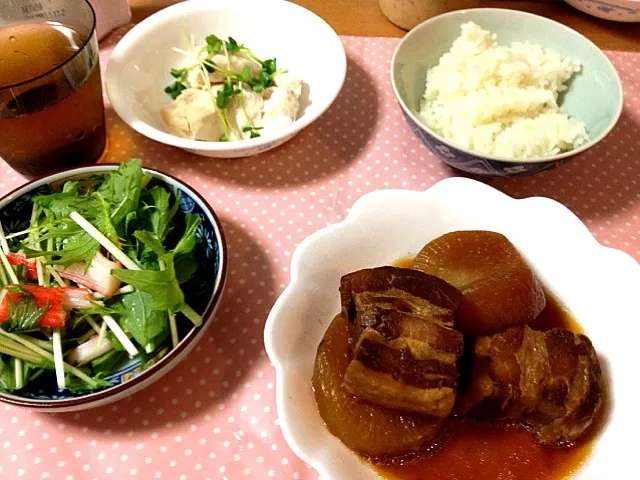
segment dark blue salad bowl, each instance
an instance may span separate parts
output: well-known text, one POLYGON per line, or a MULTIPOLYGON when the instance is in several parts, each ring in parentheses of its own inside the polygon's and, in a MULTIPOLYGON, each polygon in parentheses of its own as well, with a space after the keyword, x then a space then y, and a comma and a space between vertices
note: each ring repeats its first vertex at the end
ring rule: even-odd
MULTIPOLYGON (((32 409, 50 412, 74 411, 106 405, 136 393, 157 380, 178 364, 195 346, 213 320, 214 314, 221 300, 227 273, 227 256, 226 245, 221 223, 213 210, 199 194, 177 178, 155 170, 144 168, 145 172, 151 174, 153 182, 180 196, 179 211, 184 214, 189 212, 202 217, 196 233, 198 240, 195 253, 198 265, 197 274, 184 285, 185 300, 203 319, 203 325, 196 327, 183 321, 178 327, 180 342, 172 349, 170 339, 143 358, 137 357, 130 359, 105 379, 113 385, 102 389, 84 392, 72 392, 68 390, 59 390, 56 385, 42 384, 31 385, 13 392, 0 391, 0 401, 32 409)), ((0 220, 6 234, 23 230, 28 227, 32 210, 32 199, 35 195, 49 193, 58 189, 67 181, 81 179, 114 170, 119 166, 102 164, 94 166, 70 169, 32 181, 10 193, 0 200, 0 220)))

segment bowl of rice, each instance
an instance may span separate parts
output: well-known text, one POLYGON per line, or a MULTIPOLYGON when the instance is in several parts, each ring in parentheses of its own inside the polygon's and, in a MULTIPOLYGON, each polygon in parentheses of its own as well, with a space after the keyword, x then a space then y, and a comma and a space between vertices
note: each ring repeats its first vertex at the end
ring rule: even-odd
POLYGON ((557 166, 601 141, 614 127, 622 112, 623 96, 620 78, 610 61, 599 48, 582 35, 557 22, 528 13, 503 9, 481 8, 451 12, 427 20, 410 31, 398 45, 391 62, 391 79, 394 92, 411 128, 428 148, 450 167, 472 174, 499 177, 527 176, 557 166))

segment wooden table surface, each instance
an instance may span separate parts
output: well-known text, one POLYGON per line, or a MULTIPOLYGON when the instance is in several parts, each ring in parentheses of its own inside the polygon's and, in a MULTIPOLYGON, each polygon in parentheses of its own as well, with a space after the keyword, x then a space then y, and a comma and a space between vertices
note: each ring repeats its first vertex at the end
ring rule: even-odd
MULTIPOLYGON (((607 50, 640 51, 640 24, 627 24, 602 20, 583 13, 560 1, 489 0, 448 0, 447 4, 452 6, 452 10, 468 7, 474 5, 479 6, 517 9, 545 16, 560 22, 576 30, 589 38, 601 48, 607 50)), ((314 12, 323 18, 341 35, 373 36, 386 36, 401 37, 406 33, 389 22, 380 11, 376 0, 294 0, 299 4, 314 12)), ((139 21, 156 11, 177 2, 179 0, 130 0, 134 21, 139 21)))

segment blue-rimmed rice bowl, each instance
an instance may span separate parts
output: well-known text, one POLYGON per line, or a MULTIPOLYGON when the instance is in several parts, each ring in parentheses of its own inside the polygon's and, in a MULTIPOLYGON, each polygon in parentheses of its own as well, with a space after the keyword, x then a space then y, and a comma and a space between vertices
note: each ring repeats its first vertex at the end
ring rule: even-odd
POLYGON ((430 19, 413 28, 398 45, 391 62, 391 80, 395 95, 411 128, 426 146, 447 165, 467 173, 484 176, 501 177, 515 177, 531 175, 560 165, 570 158, 590 148, 599 142, 613 129, 621 114, 623 102, 622 86, 618 74, 610 61, 599 48, 582 35, 559 23, 540 16, 513 10, 489 8, 480 8, 450 12, 430 19), (579 148, 552 156, 534 159, 513 159, 482 154, 460 147, 445 139, 426 126, 419 116, 420 104, 425 88, 427 70, 437 65, 440 57, 450 49, 452 43, 460 34, 460 24, 472 21, 497 35, 499 44, 509 44, 515 41, 534 43, 557 51, 564 56, 579 60, 583 69, 574 76, 567 91, 563 95, 561 106, 568 114, 585 123, 590 140, 579 148))

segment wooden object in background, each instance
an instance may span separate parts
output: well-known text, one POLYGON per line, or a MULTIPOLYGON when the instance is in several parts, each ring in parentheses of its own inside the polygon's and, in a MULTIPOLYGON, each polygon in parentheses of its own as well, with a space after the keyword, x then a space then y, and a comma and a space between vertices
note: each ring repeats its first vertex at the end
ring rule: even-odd
MULTIPOLYGON (((508 8, 525 11, 547 17, 569 26, 587 37, 604 50, 640 51, 640 24, 625 24, 603 20, 582 13, 562 1, 536 0, 481 0, 482 7, 508 8)), ((293 0, 322 17, 341 35, 402 37, 407 33, 387 20, 378 6, 378 0, 293 0)), ((169 5, 177 3, 177 0, 130 0, 134 23, 138 22, 155 12, 169 5)), ((454 9, 465 7, 457 5, 454 9)), ((467 0, 454 0, 462 2, 467 0)))

